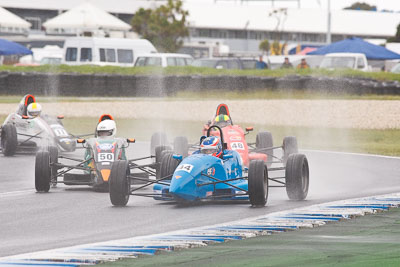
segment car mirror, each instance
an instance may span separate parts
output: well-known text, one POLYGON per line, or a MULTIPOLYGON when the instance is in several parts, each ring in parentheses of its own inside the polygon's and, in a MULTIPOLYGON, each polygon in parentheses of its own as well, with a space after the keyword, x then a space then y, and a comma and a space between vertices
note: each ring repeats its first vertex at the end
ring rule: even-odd
POLYGON ((182 155, 174 154, 172 157, 177 160, 182 161, 183 157, 182 155))
POLYGON ((232 154, 224 154, 223 157, 224 161, 225 160, 233 158, 233 155, 232 154))
POLYGON ((253 131, 253 127, 247 127, 245 128, 247 132, 253 131))
POLYGON ((127 141, 129 143, 135 143, 135 139, 133 138, 128 138, 127 141))
POLYGON ((60 119, 58 120, 64 119, 64 115, 59 115, 58 114, 57 119, 60 119))
POLYGON ((22 115, 22 119, 29 119, 29 116, 25 115, 22 115))
POLYGON ((77 139, 77 143, 83 144, 87 141, 85 139, 77 139))

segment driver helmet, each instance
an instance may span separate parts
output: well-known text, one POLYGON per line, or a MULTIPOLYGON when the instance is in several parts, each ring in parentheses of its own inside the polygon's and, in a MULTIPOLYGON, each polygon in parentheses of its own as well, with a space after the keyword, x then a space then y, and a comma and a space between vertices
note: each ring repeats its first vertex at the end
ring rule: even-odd
POLYGON ((220 114, 222 115, 217 115, 214 120, 213 125, 215 125, 221 127, 221 128, 226 126, 231 125, 231 121, 229 116, 228 115, 220 114))
POLYGON ((105 120, 103 121, 102 121, 98 124, 96 129, 96 133, 98 137, 113 136, 115 136, 117 131, 116 129, 116 125, 115 121, 111 120, 105 120))
POLYGON ((40 116, 41 110, 42 109, 40 104, 35 102, 30 104, 29 104, 27 108, 27 115, 31 117, 35 117, 40 116))
POLYGON ((222 153, 222 145, 220 140, 219 137, 215 136, 209 136, 211 137, 206 137, 202 142, 201 144, 200 151, 203 154, 208 154, 216 157, 220 157, 222 153))

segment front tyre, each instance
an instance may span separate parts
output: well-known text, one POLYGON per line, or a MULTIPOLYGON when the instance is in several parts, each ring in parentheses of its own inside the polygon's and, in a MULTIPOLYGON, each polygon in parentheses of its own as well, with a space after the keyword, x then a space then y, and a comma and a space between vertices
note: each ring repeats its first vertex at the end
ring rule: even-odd
POLYGON ((39 192, 48 192, 50 188, 51 176, 50 157, 50 153, 47 151, 40 151, 36 153, 35 164, 35 187, 38 193, 39 192))
POLYGON ((160 179, 164 178, 167 179, 171 179, 173 174, 180 162, 177 159, 173 158, 173 153, 169 152, 171 153, 165 153, 161 161, 160 172, 160 179))
POLYGON ((6 123, 2 128, 1 135, 1 141, 2 151, 5 157, 6 156, 12 156, 16 153, 18 142, 17 135, 17 131, 15 125, 10 123, 6 123))
POLYGON ((115 206, 124 206, 128 203, 130 194, 130 180, 127 176, 128 170, 128 160, 118 160, 113 163, 110 176, 109 185, 109 190, 111 203, 115 206))
POLYGON ((254 160, 250 162, 248 174, 248 187, 249 199, 252 206, 263 206, 267 203, 268 193, 268 174, 267 167, 264 161, 260 160, 254 160))
POLYGON ((307 197, 309 185, 309 168, 308 161, 305 155, 301 154, 291 154, 288 158, 285 173, 286 185, 286 189, 289 199, 294 200, 303 200, 307 197))

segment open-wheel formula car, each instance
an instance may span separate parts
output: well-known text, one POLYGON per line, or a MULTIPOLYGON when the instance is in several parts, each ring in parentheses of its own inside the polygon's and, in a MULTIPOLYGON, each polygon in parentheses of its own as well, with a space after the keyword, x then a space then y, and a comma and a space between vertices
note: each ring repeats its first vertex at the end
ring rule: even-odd
POLYGON ((59 155, 57 148, 51 146, 46 149, 38 151, 36 155, 35 170, 35 186, 37 191, 42 192, 48 192, 51 184, 63 183, 66 185, 87 185, 91 186, 98 191, 108 191, 108 183, 112 165, 115 160, 126 160, 126 156, 125 149, 136 140, 132 139, 115 138, 116 130, 116 126, 114 120, 108 115, 101 117, 96 129, 95 137, 87 139, 78 139, 77 142, 82 144, 85 149, 84 160, 63 155, 59 155), (68 164, 62 163, 60 161, 74 162, 77 164, 68 164), (74 170, 77 172, 70 172, 74 170))
POLYGON ((241 157, 237 151, 228 149, 224 139, 224 132, 220 127, 213 125, 207 131, 207 135, 201 138, 201 147, 209 139, 212 131, 217 130, 219 134, 218 140, 222 143, 221 153, 212 155, 197 151, 186 157, 168 152, 163 155, 160 168, 160 178, 150 181, 146 184, 139 187, 131 186, 132 182, 137 177, 129 175, 130 163, 125 160, 116 161, 112 168, 110 178, 110 197, 112 205, 121 206, 127 205, 130 195, 152 197, 157 200, 174 200, 178 202, 188 202, 206 200, 249 200, 252 206, 264 206, 268 200, 268 187, 285 187, 289 198, 295 200, 303 200, 307 197, 309 182, 309 168, 306 155, 295 153, 289 155, 285 166, 274 168, 268 168, 266 162, 259 159, 251 160, 248 167, 244 165, 241 157), (154 184, 152 193, 142 193, 138 190, 154 184), (284 176, 271 178, 270 174, 276 171, 284 171, 284 176))
POLYGON ((39 103, 36 103, 34 95, 25 95, 20 102, 17 110, 15 113, 11 113, 6 119, 0 129, 2 153, 6 156, 11 156, 18 152, 23 152, 34 153, 42 147, 55 147, 60 151, 74 151, 76 146, 76 139, 66 131, 61 121, 64 117, 61 115, 56 118, 48 115, 41 115, 41 107, 39 103))
MULTIPOLYGON (((246 141, 246 135, 253 131, 253 127, 246 127, 244 130, 240 125, 233 124, 227 104, 221 104, 217 107, 214 119, 203 126, 203 135, 206 135, 209 128, 213 125, 219 126, 222 130, 228 149, 237 151, 242 158, 244 166, 249 167, 250 160, 263 160, 270 168, 273 163, 281 163, 285 165, 289 154, 298 153, 297 139, 293 136, 288 136, 283 139, 282 145, 276 146, 273 145, 273 138, 271 133, 267 131, 258 132, 256 136, 256 142, 252 143, 246 141), (278 157, 274 155, 274 150, 282 148, 283 157, 278 157)), ((184 158, 199 148, 199 143, 195 144, 189 144, 187 137, 183 136, 179 136, 175 137, 173 143, 169 144, 165 133, 161 132, 157 132, 152 135, 151 142, 151 152, 154 156, 156 146, 163 146, 165 150, 171 150, 176 154, 182 155, 184 158)), ((219 131, 212 130, 211 135, 219 135, 219 131)))

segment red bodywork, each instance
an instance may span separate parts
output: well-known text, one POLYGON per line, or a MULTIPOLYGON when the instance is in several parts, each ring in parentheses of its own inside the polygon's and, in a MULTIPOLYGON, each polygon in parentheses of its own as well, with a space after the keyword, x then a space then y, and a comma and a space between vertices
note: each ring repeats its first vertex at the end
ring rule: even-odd
MULTIPOLYGON (((229 125, 222 128, 225 143, 227 144, 227 149, 234 150, 239 153, 243 161, 243 164, 248 167, 251 160, 256 160, 256 159, 260 160, 267 161, 267 155, 262 153, 256 153, 250 152, 249 154, 249 149, 247 143, 245 139, 245 133, 242 128, 238 125, 229 125)), ((220 104, 217 108, 216 116, 223 114, 230 116, 229 110, 226 104, 220 104)), ((204 125, 203 131, 203 135, 206 135, 208 129, 210 125, 204 125)), ((219 131, 211 131, 211 135, 219 136, 219 131)))

